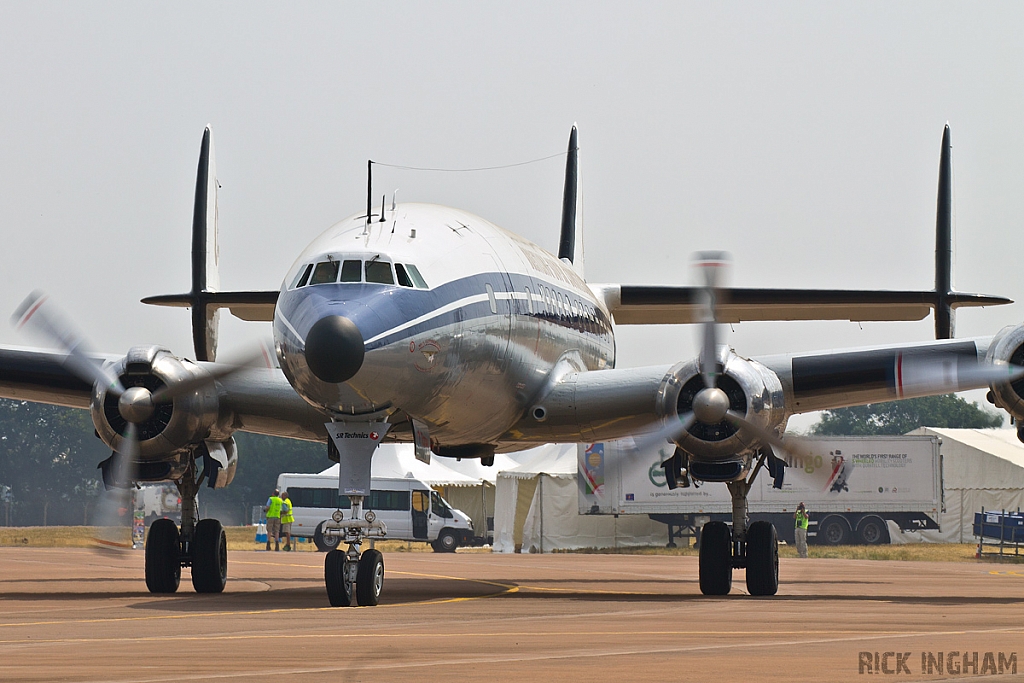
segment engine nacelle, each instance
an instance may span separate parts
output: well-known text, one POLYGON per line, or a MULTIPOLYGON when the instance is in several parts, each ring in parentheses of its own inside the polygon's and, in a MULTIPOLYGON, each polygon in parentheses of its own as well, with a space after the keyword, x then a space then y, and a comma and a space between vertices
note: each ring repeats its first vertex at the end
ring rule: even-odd
MULTIPOLYGON (((993 339, 986 354, 986 361, 1003 361, 1020 366, 1024 365, 1024 325, 1004 327, 993 339)), ((1007 382, 996 384, 990 387, 994 404, 1008 412, 1019 425, 1024 419, 1024 379, 1020 379, 1014 382, 1007 382)))
MULTIPOLYGON (((188 454, 210 437, 218 416, 219 402, 215 386, 211 383, 193 392, 176 397, 169 403, 157 405, 151 416, 136 426, 139 443, 136 476, 139 481, 155 481, 180 478, 188 464, 188 454)), ((140 386, 152 392, 163 387, 200 376, 205 371, 195 363, 175 357, 168 350, 158 347, 133 347, 125 357, 110 367, 125 388, 140 386)), ((128 424, 118 410, 118 398, 98 386, 93 392, 91 414, 96 431, 101 440, 117 452, 124 452, 124 436, 128 424)))
MULTIPOLYGON (((781 381, 773 372, 758 362, 740 357, 730 350, 725 357, 716 384, 728 395, 731 411, 744 416, 746 420, 770 432, 774 432, 784 419, 784 393, 781 381)), ((719 423, 710 425, 695 421, 676 441, 677 445, 691 456, 691 461, 749 461, 749 457, 762 443, 757 435, 724 420, 719 423)), ((691 412, 694 398, 704 386, 698 359, 676 364, 664 379, 659 391, 658 412, 664 417, 680 416, 691 412)))

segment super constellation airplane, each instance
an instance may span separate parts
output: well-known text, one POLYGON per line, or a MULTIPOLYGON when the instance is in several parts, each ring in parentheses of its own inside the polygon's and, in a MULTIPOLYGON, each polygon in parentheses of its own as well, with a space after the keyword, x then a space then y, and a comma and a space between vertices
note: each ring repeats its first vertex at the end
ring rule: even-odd
MULTIPOLYGON (((210 129, 203 135, 194 209, 192 287, 188 294, 152 297, 146 303, 191 307, 196 361, 155 346, 131 348, 125 356, 93 355, 43 295, 32 294, 15 315, 17 323, 45 334, 60 351, 0 348, 0 396, 90 409, 97 434, 114 452, 101 466, 105 484, 124 487, 134 481, 175 481, 183 498, 182 526, 160 519, 150 529, 145 551, 146 583, 153 593, 175 592, 182 566, 190 566, 195 590, 216 593, 225 588, 227 568, 225 537, 219 521, 198 518, 194 497, 203 481, 216 488, 230 484, 238 461, 232 433, 246 431, 324 442, 330 458, 341 462, 338 509, 324 530, 350 545, 326 555, 325 582, 331 605, 377 605, 385 571, 381 552, 361 545, 387 531, 368 506, 371 455, 383 439, 416 443, 418 456, 478 457, 488 465, 495 454, 549 442, 587 442, 632 436, 670 440, 678 447, 664 465, 670 483, 686 486, 692 479, 727 483, 735 500, 732 528, 716 522, 705 529, 700 554, 700 587, 707 594, 729 593, 733 567, 745 567, 749 592, 769 596, 778 590, 776 530, 767 523, 746 524, 746 490, 762 467, 781 477, 772 447, 797 448, 781 438, 790 415, 809 411, 990 386, 995 404, 1024 419, 1024 384, 1009 364, 1024 365, 1024 326, 1007 328, 991 338, 951 340, 955 307, 1009 303, 1007 299, 954 292, 950 285, 950 190, 948 126, 943 136, 939 186, 935 291, 877 291, 724 289, 710 276, 705 287, 587 284, 577 257, 577 134, 574 126, 569 142, 559 256, 464 211, 426 204, 382 204, 331 226, 298 256, 278 291, 222 292, 217 286, 216 185, 210 129), (938 341, 893 347, 748 358, 717 342, 714 323, 754 320, 918 320, 934 308, 938 341), (699 357, 667 366, 616 369, 614 324, 705 323, 705 341, 699 357), (216 362, 217 316, 221 307, 246 320, 271 320, 279 369, 255 369, 216 362)), ((716 254, 703 260, 704 271, 712 274, 723 261, 716 254)))

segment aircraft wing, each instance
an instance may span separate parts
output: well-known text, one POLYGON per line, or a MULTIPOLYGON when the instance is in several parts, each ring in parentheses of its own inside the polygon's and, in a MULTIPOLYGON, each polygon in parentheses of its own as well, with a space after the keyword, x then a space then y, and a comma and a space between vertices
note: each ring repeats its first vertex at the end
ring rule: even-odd
MULTIPOLYGON (((716 311, 718 322, 818 320, 880 321, 914 321, 923 319, 939 304, 936 291, 845 290, 811 289, 720 288, 716 311)), ((615 322, 621 325, 701 323, 703 287, 691 287, 650 285, 594 284, 590 287, 605 303, 615 322)), ((947 297, 951 307, 1000 305, 1013 303, 1009 298, 967 293, 953 292, 947 297)))
MULTIPOLYGON (((720 384, 726 388, 731 410, 766 432, 783 429, 788 418, 795 414, 994 386, 997 390, 996 406, 1003 407, 1011 401, 1000 392, 1015 391, 1019 382, 1010 383, 1010 365, 992 365, 1008 361, 1024 339, 1024 325, 992 338, 942 340, 906 345, 789 354, 760 358, 745 358, 723 345, 719 350, 720 384)), ((640 436, 663 424, 676 424, 692 411, 697 392, 705 387, 698 358, 671 365, 592 371, 566 371, 501 440, 509 445, 516 442, 540 443, 576 441, 593 442, 640 436)), ((755 432, 739 430, 736 442, 715 434, 730 431, 725 425, 690 424, 699 436, 691 445, 695 452, 716 456, 719 445, 741 451, 760 439, 755 432)))
MULTIPOLYGON (((217 380, 217 423, 227 431, 241 431, 308 440, 326 441, 325 417, 297 395, 279 369, 248 369, 217 380)), ((66 354, 56 351, 0 346, 0 398, 30 401, 76 408, 89 409, 94 387, 66 368, 66 354)), ((200 363, 201 368, 215 373, 227 365, 222 363, 200 363)), ((121 356, 93 356, 102 363, 119 360, 121 356)))

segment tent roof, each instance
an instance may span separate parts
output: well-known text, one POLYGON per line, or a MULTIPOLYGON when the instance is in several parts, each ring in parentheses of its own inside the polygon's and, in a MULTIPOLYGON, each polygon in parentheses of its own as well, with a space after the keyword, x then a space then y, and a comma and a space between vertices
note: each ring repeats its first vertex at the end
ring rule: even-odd
POLYGON ((1024 445, 1018 440, 1014 429, 953 429, 924 427, 913 431, 909 434, 936 435, 942 439, 940 450, 943 456, 943 486, 947 489, 1024 489, 1024 445))
POLYGON ((499 476, 505 476, 519 478, 530 478, 538 474, 545 474, 562 477, 575 477, 578 467, 577 460, 578 444, 548 444, 521 453, 525 456, 529 454, 533 456, 526 460, 522 464, 499 473, 499 476))
MULTIPOLYGON (((419 480, 432 486, 479 486, 480 478, 461 473, 449 468, 433 457, 429 465, 415 458, 414 446, 410 444, 381 444, 371 460, 371 476, 377 478, 410 478, 419 480)), ((336 464, 320 473, 338 476, 340 465, 336 464)))

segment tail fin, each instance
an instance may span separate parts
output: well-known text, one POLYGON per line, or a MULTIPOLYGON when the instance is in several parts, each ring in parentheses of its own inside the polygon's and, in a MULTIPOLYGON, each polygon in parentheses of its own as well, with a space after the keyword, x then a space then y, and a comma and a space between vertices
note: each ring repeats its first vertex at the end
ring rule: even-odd
POLYGON ((567 154, 563 200, 561 230, 558 257, 562 260, 567 260, 582 277, 583 273, 583 256, 580 202, 580 179, 578 157, 578 131, 574 123, 570 135, 567 154))
POLYGON ((950 128, 947 122, 942 137, 937 199, 935 264, 935 291, 936 299, 934 317, 936 339, 949 339, 954 337, 955 319, 952 280, 952 197, 950 128))
POLYGON ((220 287, 218 266, 219 258, 217 239, 218 213, 217 195, 219 186, 216 177, 215 161, 211 126, 206 126, 202 141, 197 176, 193 220, 192 245, 192 274, 191 305, 193 342, 197 361, 215 361, 218 336, 219 309, 209 305, 207 294, 216 292, 220 287))

